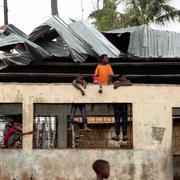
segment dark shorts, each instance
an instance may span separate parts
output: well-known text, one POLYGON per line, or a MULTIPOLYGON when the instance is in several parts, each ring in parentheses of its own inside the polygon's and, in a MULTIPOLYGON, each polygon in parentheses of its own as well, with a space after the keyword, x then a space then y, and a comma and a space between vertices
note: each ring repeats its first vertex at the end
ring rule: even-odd
POLYGON ((19 135, 15 133, 12 135, 11 136, 8 141, 7 144, 7 146, 11 146, 13 144, 18 140, 20 139, 20 135, 19 135))

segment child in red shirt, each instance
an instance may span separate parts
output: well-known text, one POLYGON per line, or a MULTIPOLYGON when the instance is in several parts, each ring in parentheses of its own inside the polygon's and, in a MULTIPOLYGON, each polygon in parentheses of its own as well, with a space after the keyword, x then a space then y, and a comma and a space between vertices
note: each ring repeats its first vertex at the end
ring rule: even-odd
POLYGON ((19 123, 13 122, 12 128, 11 126, 5 135, 4 139, 4 143, 5 147, 8 147, 12 145, 20 138, 20 134, 22 134, 22 129, 20 127, 19 123))
POLYGON ((6 148, 13 147, 14 147, 14 145, 19 139, 20 141, 20 135, 32 134, 31 133, 33 132, 22 133, 22 125, 16 122, 13 122, 12 125, 13 126, 9 128, 5 135, 4 140, 4 144, 6 148))

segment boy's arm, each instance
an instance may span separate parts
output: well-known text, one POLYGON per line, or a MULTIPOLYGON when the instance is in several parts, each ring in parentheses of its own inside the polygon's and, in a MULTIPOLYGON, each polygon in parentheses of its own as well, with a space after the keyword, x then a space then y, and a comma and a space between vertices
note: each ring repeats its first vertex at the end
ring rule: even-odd
POLYGON ((111 74, 110 76, 109 74, 108 80, 108 84, 111 84, 112 82, 113 74, 111 74))
POLYGON ((133 84, 128 80, 123 82, 122 81, 122 86, 131 86, 133 84))
POLYGON ((80 90, 81 90, 80 86, 79 85, 76 81, 75 79, 72 84, 73 86, 80 90))
POLYGON ((98 64, 95 70, 95 76, 98 77, 99 77, 99 67, 98 64))
POLYGON ((17 131, 15 131, 16 134, 23 135, 32 134, 34 132, 32 131, 31 131, 24 133, 17 131))
POLYGON ((118 81, 117 80, 114 84, 114 89, 116 89, 120 86, 131 86, 133 84, 128 80, 124 82, 118 81))
POLYGON ((22 133, 22 135, 32 134, 34 132, 32 131, 28 131, 30 132, 22 133))
POLYGON ((119 82, 118 80, 114 82, 114 85, 119 84, 120 80, 119 82))
POLYGON ((127 86, 131 86, 132 84, 130 80, 126 80, 128 81, 124 82, 124 85, 127 86))
POLYGON ((84 79, 83 82, 83 86, 86 90, 87 83, 84 79))
POLYGON ((79 85, 76 81, 75 79, 72 84, 72 85, 78 89, 79 90, 80 90, 82 95, 85 95, 85 92, 84 91, 79 85))
POLYGON ((112 78, 114 74, 114 73, 110 64, 109 65, 109 76, 108 83, 109 85, 112 81, 112 78))

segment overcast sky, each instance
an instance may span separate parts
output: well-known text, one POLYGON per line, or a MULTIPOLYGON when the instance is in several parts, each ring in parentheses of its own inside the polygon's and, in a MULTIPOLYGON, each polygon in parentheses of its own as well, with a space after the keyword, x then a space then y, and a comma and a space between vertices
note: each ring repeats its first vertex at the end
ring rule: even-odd
MULTIPOLYGON (((37 26, 43 22, 49 17, 51 13, 50 8, 50 0, 8 0, 9 10, 9 23, 13 24, 28 34, 29 33, 37 26)), ((82 6, 84 10, 83 13, 83 18, 84 20, 88 20, 88 16, 94 9, 95 4, 96 0, 59 0, 59 14, 62 19, 68 23, 70 18, 77 20, 81 20, 82 18, 82 6)), ((162 27, 163 30, 168 30, 180 32, 180 23, 168 23, 166 26, 162 27)), ((0 25, 3 25, 3 0, 0 0, 0 25)), ((170 4, 174 6, 178 9, 180 9, 180 0, 172 0, 170 4)), ((124 10, 122 6, 121 5, 118 9, 120 11, 124 10)), ((155 26, 153 24, 153 27, 161 29, 161 27, 155 26)))

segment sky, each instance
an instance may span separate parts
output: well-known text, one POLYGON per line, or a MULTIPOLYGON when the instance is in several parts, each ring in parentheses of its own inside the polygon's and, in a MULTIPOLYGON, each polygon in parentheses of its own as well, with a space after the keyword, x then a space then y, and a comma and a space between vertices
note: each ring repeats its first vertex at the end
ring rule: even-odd
MULTIPOLYGON (((50 0, 8 0, 9 10, 9 23, 13 24, 19 28, 23 31, 28 34, 37 26, 44 22, 51 15, 50 6, 50 0)), ((95 4, 96 0, 59 0, 58 3, 59 15, 65 22, 69 23, 71 19, 88 21, 88 17, 91 12, 95 9, 95 4)), ((157 29, 160 29, 173 31, 180 32, 180 23, 168 23, 163 27, 152 24, 152 28, 153 27, 157 29)), ((3 0, 0 0, 0 26, 3 25, 3 0)), ((180 0, 171 0, 170 4, 177 8, 178 9, 180 9, 180 0)), ((119 5, 118 9, 121 13, 123 11, 123 7, 119 5)))

